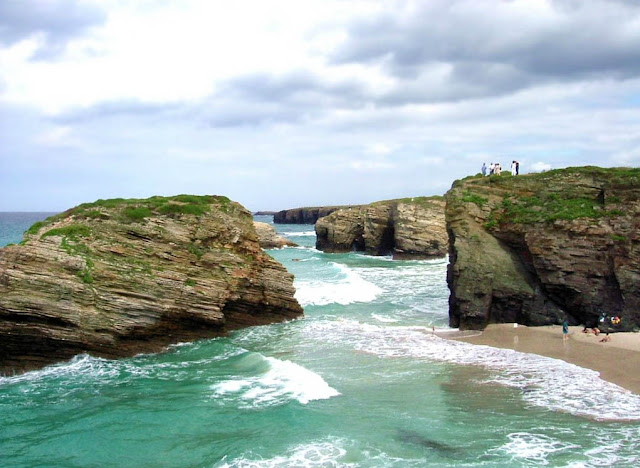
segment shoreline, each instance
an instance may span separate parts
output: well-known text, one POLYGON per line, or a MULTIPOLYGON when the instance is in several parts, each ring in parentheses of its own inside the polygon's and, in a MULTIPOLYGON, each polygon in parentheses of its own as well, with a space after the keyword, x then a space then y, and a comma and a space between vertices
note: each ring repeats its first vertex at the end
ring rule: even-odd
POLYGON ((558 325, 535 327, 510 324, 490 324, 484 331, 466 331, 454 333, 436 333, 438 337, 474 344, 509 349, 525 353, 530 353, 563 360, 569 363, 596 371, 602 379, 611 382, 640 396, 640 333, 625 332, 610 334, 611 341, 602 343, 603 333, 598 336, 582 333, 583 326, 569 327, 569 339, 563 342, 562 327, 558 325))

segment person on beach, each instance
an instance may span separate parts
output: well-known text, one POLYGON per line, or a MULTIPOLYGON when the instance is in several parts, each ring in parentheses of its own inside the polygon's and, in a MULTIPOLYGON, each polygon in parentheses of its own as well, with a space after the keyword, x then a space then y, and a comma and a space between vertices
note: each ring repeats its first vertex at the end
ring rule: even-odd
POLYGON ((483 162, 481 170, 483 176, 486 176, 487 168, 486 163, 483 162))
POLYGON ((602 342, 607 342, 611 341, 611 339, 609 335, 609 332, 607 332, 605 337, 599 341, 602 342))
POLYGON ((562 325, 563 341, 565 341, 568 339, 569 327, 567 320, 563 321, 562 325))

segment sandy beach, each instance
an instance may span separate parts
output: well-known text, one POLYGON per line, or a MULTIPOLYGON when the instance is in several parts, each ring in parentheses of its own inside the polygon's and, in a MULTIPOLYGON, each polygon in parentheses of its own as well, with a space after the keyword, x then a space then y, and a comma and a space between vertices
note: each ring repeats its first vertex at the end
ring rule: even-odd
POLYGON ((527 353, 533 353, 553 358, 561 359, 567 362, 599 372, 601 378, 616 384, 635 393, 640 395, 640 333, 616 333, 610 335, 611 342, 599 342, 605 335, 584 334, 581 327, 570 327, 569 337, 568 341, 563 341, 562 326, 529 327, 511 324, 491 324, 483 332, 465 332, 439 335, 443 337, 474 344, 505 348, 527 353))

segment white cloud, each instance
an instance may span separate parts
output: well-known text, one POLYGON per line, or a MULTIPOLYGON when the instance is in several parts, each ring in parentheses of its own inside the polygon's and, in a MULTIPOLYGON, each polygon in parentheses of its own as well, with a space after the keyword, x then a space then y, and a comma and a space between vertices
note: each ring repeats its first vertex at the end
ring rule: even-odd
MULTIPOLYGON (((640 8, 631 2, 511 1, 434 0, 426 3, 409 0, 288 0, 260 1, 186 0, 179 2, 112 0, 84 0, 73 21, 44 21, 21 2, 12 3, 29 28, 12 28, 11 40, 0 41, 0 161, 16 161, 0 172, 0 209, 63 209, 74 203, 110 196, 138 196, 187 192, 226 194, 257 209, 278 209, 307 204, 351 203, 444 192, 454 179, 477 173, 482 163, 520 161, 523 172, 588 164, 603 165, 640 164, 640 57, 638 50, 640 8), (48 160, 37 189, 25 194, 29 179, 48 160), (127 174, 119 174, 117 162, 127 161, 127 174)), ((66 2, 48 1, 60 15, 66 2)))
POLYGON ((380 156, 385 156, 393 152, 394 148, 384 143, 371 143, 365 148, 365 152, 368 154, 380 156))
POLYGON ((541 172, 551 170, 552 166, 548 163, 542 162, 536 162, 531 165, 532 172, 541 172))
POLYGON ((390 163, 381 161, 363 160, 355 160, 348 163, 351 169, 358 171, 376 171, 392 169, 394 165, 390 163))

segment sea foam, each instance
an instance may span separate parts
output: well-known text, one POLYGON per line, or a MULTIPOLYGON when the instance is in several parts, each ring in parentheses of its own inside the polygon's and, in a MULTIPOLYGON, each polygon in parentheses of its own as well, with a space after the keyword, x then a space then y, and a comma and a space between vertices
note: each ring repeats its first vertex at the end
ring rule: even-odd
POLYGON ((251 353, 244 358, 247 368, 252 367, 261 371, 257 375, 242 377, 235 377, 212 385, 213 395, 216 399, 238 399, 242 408, 253 408, 280 405, 296 399, 300 404, 306 404, 311 401, 325 399, 340 395, 338 391, 328 385, 321 376, 293 362, 269 357, 265 357, 258 353, 251 353))
POLYGON ((330 264, 336 271, 333 278, 329 279, 325 278, 321 278, 316 280, 298 281, 295 282, 296 292, 295 296, 302 306, 315 305, 326 305, 334 303, 345 305, 358 302, 372 302, 382 291, 378 286, 362 278, 355 270, 343 265, 331 262, 330 264))
POLYGON ((640 397, 612 383, 600 379, 597 372, 574 365, 561 360, 509 350, 471 344, 443 339, 436 336, 427 327, 410 327, 367 324, 345 319, 320 321, 313 325, 315 332, 325 340, 346 341, 358 350, 384 357, 422 359, 456 364, 481 366, 491 371, 490 376, 479 383, 488 384, 493 383, 521 390, 523 399, 529 404, 599 420, 623 421, 640 420, 640 397))
POLYGON ((284 236, 289 237, 307 237, 316 236, 316 235, 315 231, 290 231, 286 232, 282 232, 278 234, 284 236))

